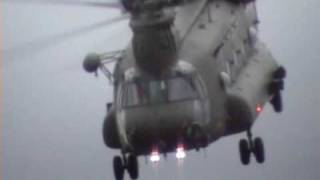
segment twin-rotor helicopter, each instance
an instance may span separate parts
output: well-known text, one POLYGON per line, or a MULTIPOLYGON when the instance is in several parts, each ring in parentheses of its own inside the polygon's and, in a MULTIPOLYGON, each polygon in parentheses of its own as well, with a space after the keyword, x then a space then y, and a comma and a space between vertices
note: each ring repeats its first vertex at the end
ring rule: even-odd
POLYGON ((113 162, 114 172, 116 180, 123 180, 125 169, 133 180, 138 178, 138 156, 150 156, 151 162, 160 160, 160 154, 175 153, 178 159, 185 157, 185 151, 204 149, 219 138, 247 131, 247 138, 239 141, 240 160, 245 165, 249 164, 252 154, 258 163, 263 163, 265 159, 263 140, 259 137, 254 138, 251 132, 252 127, 267 102, 271 104, 275 112, 281 112, 283 108, 281 92, 284 87, 285 69, 277 63, 266 47, 257 37, 258 20, 255 0, 125 0, 121 2, 125 10, 131 15, 130 26, 134 36, 125 50, 102 55, 90 54, 85 59, 83 64, 86 71, 95 72, 100 68, 113 81, 114 89, 114 96, 113 103, 108 103, 108 112, 103 125, 103 138, 106 146, 120 150, 121 156, 115 156, 113 162), (111 61, 117 62, 112 75, 105 65, 111 61))
POLYGON ((114 87, 114 95, 113 102, 107 104, 107 113, 103 125, 103 140, 107 147, 120 150, 119 156, 115 156, 113 160, 114 175, 116 180, 123 180, 125 170, 133 180, 139 177, 138 156, 150 157, 151 161, 156 162, 160 160, 160 154, 165 156, 169 153, 175 153, 178 159, 184 158, 187 151, 204 149, 219 138, 247 131, 247 137, 239 141, 240 161, 245 165, 249 165, 251 154, 259 164, 265 162, 265 152, 262 138, 252 136, 251 128, 266 104, 270 103, 275 112, 281 112, 283 108, 282 101, 282 92, 284 88, 285 68, 278 64, 264 44, 258 39, 258 27, 259 21, 256 10, 256 2, 252 0, 122 0, 118 3, 71 1, 44 1, 50 3, 106 7, 121 7, 124 16, 130 15, 129 25, 132 31, 133 36, 126 49, 102 54, 89 53, 82 64, 86 72, 95 73, 100 69, 112 83, 114 87), (110 62, 116 63, 113 72, 108 69, 110 62))

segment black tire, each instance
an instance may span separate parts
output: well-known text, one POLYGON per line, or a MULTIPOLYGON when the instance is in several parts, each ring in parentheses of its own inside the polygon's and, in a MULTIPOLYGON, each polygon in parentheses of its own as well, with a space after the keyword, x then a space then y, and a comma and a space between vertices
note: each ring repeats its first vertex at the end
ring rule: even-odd
POLYGON ((265 160, 265 156, 264 145, 263 140, 259 137, 257 138, 255 138, 254 143, 254 154, 257 162, 259 163, 263 163, 265 160))
POLYGON ((128 164, 127 169, 129 174, 132 180, 133 179, 137 179, 139 175, 138 161, 137 156, 133 155, 129 155, 128 158, 128 164))
POLYGON ((280 90, 284 90, 284 80, 282 79, 278 81, 277 82, 277 88, 280 92, 280 90))
POLYGON ((123 180, 124 176, 124 168, 122 160, 123 159, 119 156, 115 156, 113 160, 114 175, 115 175, 116 180, 123 180))
POLYGON ((249 144, 247 140, 243 139, 241 139, 239 143, 239 146, 240 158, 243 165, 248 165, 250 162, 250 156, 251 152, 249 148, 249 144))
POLYGON ((282 112, 283 108, 282 101, 282 97, 280 92, 279 91, 275 93, 271 100, 271 105, 272 103, 275 112, 282 112))
POLYGON ((278 79, 284 79, 286 76, 286 71, 284 67, 282 66, 281 66, 278 68, 277 69, 273 74, 273 78, 278 79))
POLYGON ((279 92, 284 89, 284 81, 282 80, 273 80, 269 87, 269 92, 270 94, 274 94, 278 92, 279 92))

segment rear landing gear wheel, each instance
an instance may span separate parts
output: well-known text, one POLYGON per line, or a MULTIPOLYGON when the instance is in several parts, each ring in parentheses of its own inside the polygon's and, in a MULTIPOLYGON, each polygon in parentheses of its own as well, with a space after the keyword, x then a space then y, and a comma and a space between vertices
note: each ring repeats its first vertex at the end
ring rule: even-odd
POLYGON ((138 161, 136 156, 131 154, 131 155, 128 156, 128 160, 127 169, 129 174, 132 180, 133 179, 137 179, 139 175, 138 168, 138 161))
POLYGON ((286 71, 284 67, 280 66, 273 72, 273 79, 269 87, 269 94, 273 96, 270 102, 272 105, 274 109, 274 111, 279 113, 280 112, 283 110, 283 106, 281 92, 284 88, 284 79, 286 76, 286 71))
POLYGON ((248 140, 244 139, 241 139, 239 143, 239 146, 240 158, 243 165, 248 165, 250 162, 250 156, 252 152, 255 157, 256 161, 261 164, 264 163, 265 159, 265 153, 263 140, 259 137, 255 138, 253 142, 252 137, 252 135, 250 130, 247 131, 248 140))
POLYGON ((260 137, 256 137, 258 138, 255 138, 254 143, 254 151, 253 151, 257 162, 259 163, 263 163, 265 160, 265 156, 264 145, 263 141, 260 137))
POLYGON ((123 180, 124 174, 124 166, 122 160, 123 159, 119 156, 115 156, 113 160, 114 175, 115 175, 116 180, 123 180))
POLYGON ((281 112, 283 108, 282 101, 282 97, 280 91, 279 91, 277 92, 276 92, 271 100, 271 103, 273 107, 275 112, 281 112))
POLYGON ((240 158, 243 165, 248 165, 250 162, 250 155, 251 151, 250 150, 248 141, 244 139, 241 139, 239 143, 239 146, 240 158))

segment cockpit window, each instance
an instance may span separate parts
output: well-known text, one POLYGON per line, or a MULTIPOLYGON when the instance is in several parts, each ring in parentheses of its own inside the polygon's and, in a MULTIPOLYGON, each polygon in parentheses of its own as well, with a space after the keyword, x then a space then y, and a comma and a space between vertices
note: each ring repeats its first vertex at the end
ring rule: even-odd
POLYGON ((180 77, 179 78, 171 79, 168 82, 170 88, 169 95, 169 100, 172 101, 196 98, 197 94, 196 87, 195 89, 194 83, 191 78, 188 79, 180 77))
POLYGON ((169 79, 164 80, 152 81, 145 81, 137 79, 131 82, 125 83, 123 87, 123 99, 122 106, 128 107, 133 106, 151 104, 157 104, 161 103, 185 100, 197 98, 199 95, 195 85, 194 78, 190 77, 174 77, 169 79))

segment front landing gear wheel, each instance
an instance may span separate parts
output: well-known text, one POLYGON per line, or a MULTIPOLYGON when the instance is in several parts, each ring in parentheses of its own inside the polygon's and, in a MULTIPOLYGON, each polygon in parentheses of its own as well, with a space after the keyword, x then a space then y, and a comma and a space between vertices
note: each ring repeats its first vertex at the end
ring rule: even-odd
POLYGON ((127 169, 129 174, 132 180, 133 179, 137 179, 139 175, 138 168, 138 161, 136 156, 134 155, 129 155, 128 158, 128 162, 127 169))
POLYGON ((123 180, 124 176, 124 166, 122 160, 123 159, 119 156, 115 156, 113 160, 114 175, 115 175, 116 180, 123 180))
POLYGON ((251 152, 250 150, 248 141, 244 139, 241 139, 239 143, 239 146, 240 158, 243 165, 248 165, 250 161, 250 152, 251 152))
POLYGON ((258 138, 255 138, 254 143, 254 151, 253 151, 257 162, 259 163, 263 163, 265 160, 265 154, 263 141, 260 137, 256 137, 258 138))

